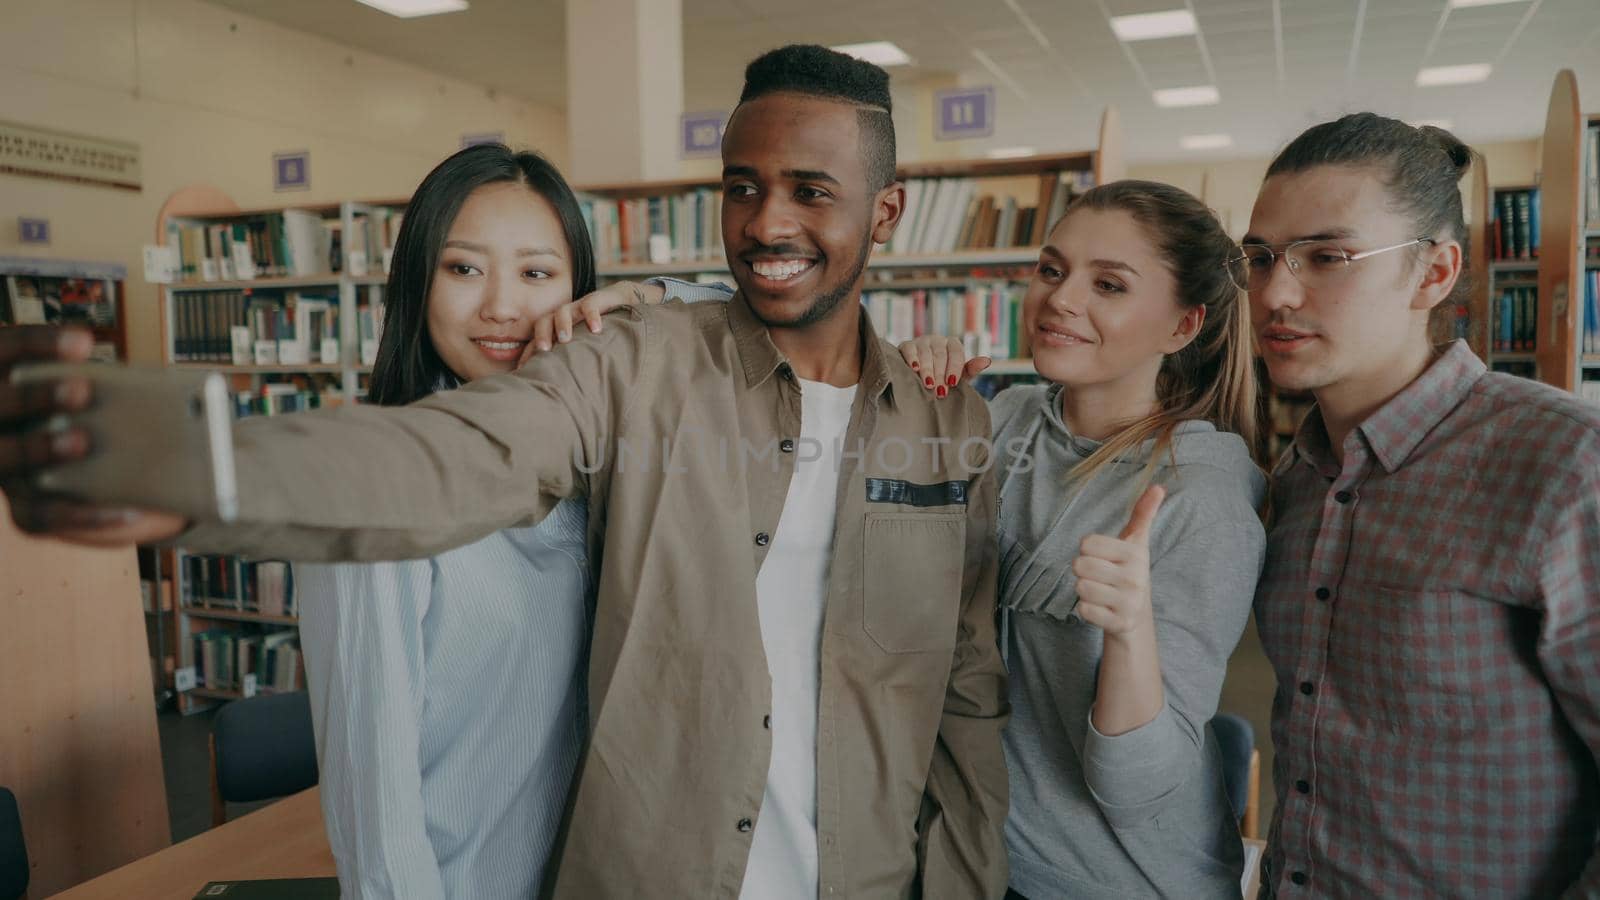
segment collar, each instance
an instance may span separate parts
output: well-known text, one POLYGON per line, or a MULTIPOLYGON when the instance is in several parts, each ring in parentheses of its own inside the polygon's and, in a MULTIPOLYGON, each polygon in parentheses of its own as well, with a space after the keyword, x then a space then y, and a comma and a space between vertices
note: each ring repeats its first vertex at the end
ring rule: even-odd
MULTIPOLYGON (((1358 426, 1356 430, 1366 442, 1373 455, 1388 473, 1392 474, 1400 468, 1428 435, 1465 400, 1487 368, 1462 339, 1450 343, 1422 374, 1358 426)), ((1297 432, 1294 445, 1297 456, 1319 470, 1334 467, 1328 436, 1318 407, 1313 407, 1297 432)))
MULTIPOLYGON (((757 319, 741 291, 727 302, 729 323, 748 386, 757 387, 777 373, 786 378, 792 377, 792 367, 771 339, 768 328, 757 319)), ((881 341, 876 334, 866 310, 862 309, 860 317, 860 341, 864 349, 860 384, 866 397, 875 398, 886 395, 892 404, 892 371, 881 341)), ((901 363, 901 368, 910 369, 901 363)))

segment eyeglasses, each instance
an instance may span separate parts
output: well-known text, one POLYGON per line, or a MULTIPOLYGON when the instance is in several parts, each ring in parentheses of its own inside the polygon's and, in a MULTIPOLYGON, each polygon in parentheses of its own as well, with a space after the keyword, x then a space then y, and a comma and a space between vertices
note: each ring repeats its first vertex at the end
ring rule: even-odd
POLYGON ((1292 242, 1277 249, 1267 244, 1245 244, 1240 247, 1240 255, 1229 260, 1228 270, 1241 289, 1252 292, 1264 289, 1270 281, 1278 257, 1282 256, 1291 275, 1305 288, 1313 290, 1334 284, 1347 273, 1351 263, 1384 253, 1424 243, 1435 244, 1435 239, 1419 238, 1410 241, 1376 249, 1351 253, 1335 242, 1324 240, 1305 240, 1292 242), (1239 269, 1243 263, 1242 277, 1239 269))

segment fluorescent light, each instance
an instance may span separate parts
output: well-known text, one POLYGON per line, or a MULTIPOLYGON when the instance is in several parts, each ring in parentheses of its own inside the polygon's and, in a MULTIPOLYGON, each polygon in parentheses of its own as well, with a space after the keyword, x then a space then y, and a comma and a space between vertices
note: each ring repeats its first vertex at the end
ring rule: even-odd
POLYGON ((1448 131, 1452 131, 1454 127, 1452 119, 1423 119, 1414 121, 1411 124, 1416 127, 1431 126, 1448 131))
POLYGON ((992 149, 987 154, 988 158, 995 159, 1012 159, 1032 156, 1036 154, 1036 150, 1032 147, 1021 146, 992 149))
POLYGON ((1176 88, 1162 89, 1154 91, 1154 102, 1161 107, 1181 107, 1211 105, 1220 102, 1220 96, 1216 86, 1207 85, 1176 88))
POLYGON ((1224 134, 1203 134, 1183 136, 1180 140, 1181 148, 1188 150, 1207 150, 1227 148, 1233 146, 1233 141, 1230 135, 1224 134))
POLYGON ((1416 80, 1416 86, 1442 86, 1475 83, 1487 80, 1492 72, 1492 65, 1485 63, 1424 68, 1419 71, 1416 80))
POLYGON ((872 42, 835 46, 830 49, 882 67, 911 64, 912 60, 903 50, 893 43, 885 41, 872 42))
POLYGON ((1514 2, 1527 2, 1527 0, 1450 0, 1449 5, 1450 8, 1462 8, 1506 4, 1514 2))
POLYGON ((468 0, 356 0, 362 4, 400 18, 412 18, 467 10, 469 6, 468 0))
POLYGON ((1197 33, 1197 24, 1193 13, 1186 9, 1112 17, 1109 24, 1120 41, 1129 42, 1192 35, 1197 33))

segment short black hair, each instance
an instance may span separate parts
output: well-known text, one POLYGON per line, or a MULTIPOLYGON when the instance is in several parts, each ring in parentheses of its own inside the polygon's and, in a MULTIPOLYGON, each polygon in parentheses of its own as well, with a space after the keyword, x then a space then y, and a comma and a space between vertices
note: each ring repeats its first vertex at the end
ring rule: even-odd
POLYGON ((894 182, 896 175, 896 148, 888 74, 879 66, 818 45, 794 44, 770 51, 753 60, 747 67, 740 104, 774 93, 797 93, 851 104, 858 107, 858 120, 868 179, 876 190, 894 182))

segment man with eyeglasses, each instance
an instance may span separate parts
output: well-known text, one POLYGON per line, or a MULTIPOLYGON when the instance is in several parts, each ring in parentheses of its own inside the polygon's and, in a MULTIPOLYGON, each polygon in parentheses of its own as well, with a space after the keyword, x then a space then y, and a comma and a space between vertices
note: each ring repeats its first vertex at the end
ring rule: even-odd
POLYGON ((1436 348, 1429 340, 1429 317, 1458 291, 1465 233, 1458 183, 1473 153, 1442 131, 1362 113, 1312 128, 1289 145, 1269 169, 1243 245, 1253 319, 1270 378, 1281 388, 1311 391, 1317 402, 1274 472, 1266 563, 1255 600, 1258 630, 1279 679, 1272 712, 1277 803, 1262 875, 1264 897, 1600 897, 1600 454, 1600 410, 1542 384, 1487 371, 1462 341, 1436 348))

